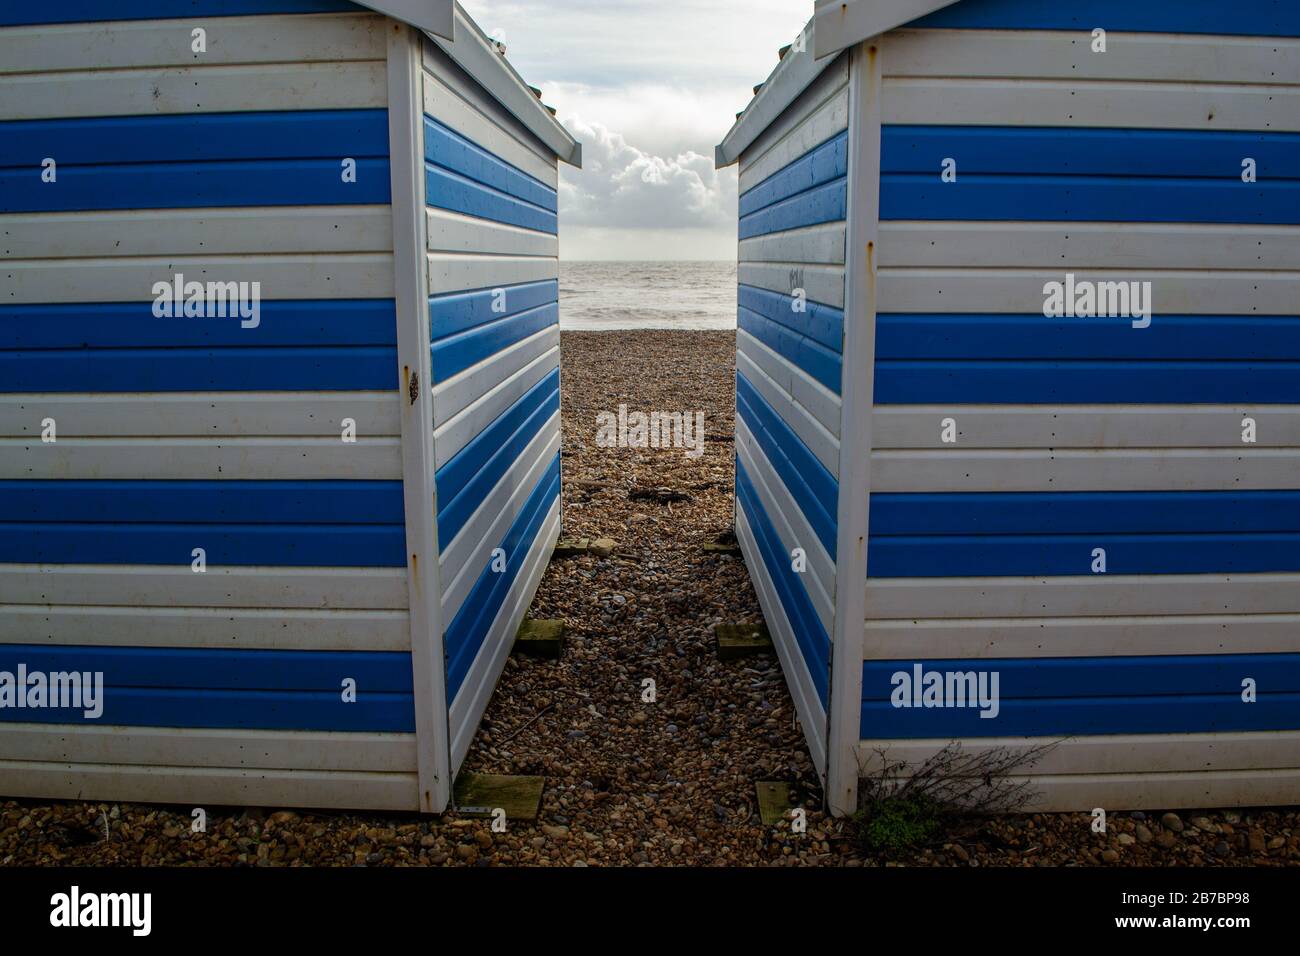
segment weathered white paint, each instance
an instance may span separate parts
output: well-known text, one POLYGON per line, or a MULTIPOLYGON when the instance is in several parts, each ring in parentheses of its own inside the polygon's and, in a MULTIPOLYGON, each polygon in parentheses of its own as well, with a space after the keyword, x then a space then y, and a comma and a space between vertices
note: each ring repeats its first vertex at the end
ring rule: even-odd
POLYGON ((189 437, 341 437, 344 418, 354 419, 358 438, 398 437, 398 394, 394 391, 271 392, 13 393, 0 395, 0 438, 40 439, 43 418, 55 418, 58 438, 189 437))
POLYGON ((81 605, 117 606, 138 609, 169 606, 215 608, 308 609, 382 609, 406 611, 408 604, 406 576, 403 569, 258 566, 209 566, 204 573, 195 573, 187 562, 173 565, 0 564, 0 593, 11 604, 70 606, 81 605))
POLYGON ((552 234, 516 227, 430 207, 427 212, 428 251, 435 252, 491 254, 513 256, 536 256, 553 258, 558 256, 558 237, 552 234))
POLYGON ((844 268, 840 266, 809 265, 800 262, 770 263, 739 262, 737 271, 739 283, 788 295, 796 288, 804 288, 808 300, 842 309, 844 305, 844 268))
POLYGON ((320 771, 355 771, 388 773, 416 771, 415 736, 406 733, 297 732, 228 729, 174 728, 76 724, 31 724, 9 723, 0 737, 0 760, 50 762, 283 770, 299 768, 320 771))
POLYGON ((840 469, 839 440, 816 420, 809 411, 799 404, 742 351, 736 353, 737 369, 767 401, 807 447, 812 451, 831 474, 838 474, 840 469))
POLYGON ((25 73, 0 77, 0 115, 12 120, 233 112, 379 108, 387 105, 384 60, 329 63, 295 63, 118 70, 88 70, 53 73, 25 73))
POLYGON ((842 222, 832 222, 795 230, 773 233, 742 240, 739 244, 739 261, 752 262, 781 262, 800 261, 812 264, 844 265, 846 223, 842 222))
POLYGON ((841 407, 840 397, 744 330, 737 329, 737 354, 743 354, 746 360, 759 368, 800 406, 808 411, 817 422, 830 434, 838 439, 840 433, 841 407))
POLYGON ((480 362, 434 385, 434 423, 437 427, 447 422, 492 388, 494 383, 502 381, 547 352, 560 347, 560 332, 558 326, 550 326, 525 339, 497 352, 480 362))
POLYGON ((52 444, 23 439, 0 439, 0 479, 212 479, 235 480, 270 479, 401 479, 401 440, 394 438, 359 438, 354 444, 334 438, 237 438, 61 438, 52 444))
POLYGON ((386 58, 385 18, 368 13, 346 14, 301 14, 55 24, 0 29, 0 74, 83 71, 89 66, 101 70, 252 64, 327 63, 386 58), (201 27, 206 31, 206 52, 196 54, 192 49, 192 30, 201 27))
MULTIPOLYGON (((0 643, 248 649, 409 651, 411 645, 409 617, 405 610, 316 609, 164 606, 160 607, 59 606, 0 604, 0 643)), ((188 553, 178 556, 178 564, 188 560, 188 553)))
POLYGON ((419 810, 416 774, 223 768, 24 761, 0 761, 0 792, 15 798, 33 797, 77 800, 93 793, 97 800, 208 806, 346 807, 359 810, 419 810))
POLYGON ((544 257, 437 253, 429 255, 429 295, 435 295, 470 290, 493 288, 519 283, 558 279, 558 264, 556 258, 544 257))
POLYGON ((327 254, 208 255, 161 258, 81 258, 72 269, 66 259, 7 260, 2 268, 7 287, 6 303, 152 302, 154 283, 172 283, 178 273, 188 281, 259 282, 261 300, 300 299, 387 298, 393 296, 393 256, 386 253, 335 253, 327 254))
POLYGON ((874 408, 875 447, 880 450, 917 449, 991 449, 995 448, 1070 449, 1244 448, 1263 447, 1286 448, 1300 446, 1300 407, 1283 405, 977 405, 953 404, 945 405, 887 405, 874 408), (1256 445, 1244 446, 1241 440, 1243 418, 1254 418, 1258 428, 1256 445), (942 421, 950 417, 957 423, 957 445, 942 443, 942 421))

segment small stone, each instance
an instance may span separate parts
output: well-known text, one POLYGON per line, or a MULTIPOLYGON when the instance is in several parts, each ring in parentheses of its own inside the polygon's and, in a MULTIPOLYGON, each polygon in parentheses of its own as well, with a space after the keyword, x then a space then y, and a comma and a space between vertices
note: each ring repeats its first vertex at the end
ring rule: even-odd
POLYGON ((558 840, 567 840, 569 833, 569 828, 566 826, 542 825, 541 830, 548 837, 558 840))
POLYGON ((1122 833, 1118 835, 1118 843, 1121 845, 1132 845, 1136 843, 1136 839, 1133 835, 1126 833, 1122 833))
POLYGON ((1202 832, 1210 833, 1214 834, 1219 832, 1218 827, 1205 816, 1198 816, 1191 819, 1192 825, 1202 832))
POLYGON ((1113 849, 1107 849, 1102 851, 1101 857, 1104 862, 1111 863, 1117 862, 1120 858, 1119 852, 1113 849))
POLYGON ((958 859, 963 862, 969 862, 970 856, 967 850, 958 844, 953 844, 946 848, 958 859))
POLYGON ((420 846, 423 848, 430 848, 435 846, 437 842, 436 838, 432 835, 424 835, 420 841, 420 846))
POLYGON ((491 833, 485 830, 478 830, 475 835, 475 839, 481 848, 487 849, 491 847, 493 843, 493 838, 491 833))
POLYGON ((599 538, 590 542, 588 549, 590 553, 600 557, 608 557, 612 552, 616 544, 613 539, 607 538, 599 538))
POLYGON ((1251 831, 1248 837, 1248 846, 1251 853, 1262 853, 1266 851, 1267 846, 1263 832, 1257 829, 1251 831))
POLYGON ((634 712, 629 719, 629 723, 635 726, 643 725, 648 719, 645 713, 641 711, 634 712))
POLYGON ((1178 841, 1175 833, 1168 830, 1162 830, 1155 838, 1156 844, 1165 849, 1171 849, 1176 846, 1178 841))
POLYGON ((1225 841, 1219 841, 1214 848, 1214 853, 1221 858, 1230 856, 1232 852, 1229 844, 1225 841))
POLYGON ((1269 850, 1274 850, 1283 848, 1286 844, 1286 839, 1282 836, 1276 836, 1269 840, 1267 845, 1269 850))
POLYGON ((1184 829, 1184 823, 1176 813, 1168 812, 1161 817, 1161 823, 1166 829, 1180 834, 1184 829))
POLYGON ((478 856, 478 851, 476 847, 472 845, 458 845, 455 851, 457 857, 462 860, 469 861, 474 859, 478 856))
POLYGON ((1145 821, 1147 818, 1146 814, 1142 811, 1132 811, 1129 815, 1131 819, 1139 821, 1145 821))
POLYGON ((1148 844, 1152 842, 1154 838, 1152 831, 1142 824, 1139 824, 1135 830, 1136 837, 1138 842, 1144 844, 1148 844))

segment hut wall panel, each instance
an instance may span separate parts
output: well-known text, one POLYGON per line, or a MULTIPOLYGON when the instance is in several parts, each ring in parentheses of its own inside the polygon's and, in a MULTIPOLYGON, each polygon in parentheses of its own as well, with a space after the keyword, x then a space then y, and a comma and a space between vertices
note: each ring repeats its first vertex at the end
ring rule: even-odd
POLYGON ((1300 551, 1293 512, 1299 447, 1294 288, 1300 269, 1300 184, 1292 164, 1300 123, 1300 22, 1276 5, 1144 7, 1098 0, 1068 10, 1015 0, 968 0, 885 36, 875 411, 861 749, 921 757, 946 740, 1039 742, 1070 737, 1041 767, 1023 770, 1049 808, 1148 806, 1230 804, 1300 799, 1296 757, 1278 742, 1297 729, 1295 601, 1289 597, 1300 551), (920 661, 927 670, 998 672, 1002 711, 992 720, 969 708, 896 708, 890 703, 891 677, 920 661), (1152 281, 1154 313, 1149 329, 1123 318, 1043 318, 1044 286, 1069 272, 1079 281, 1152 281), (1115 758, 1135 736, 1176 756, 1134 765, 1115 758), (1258 756, 1240 765, 1204 756, 1223 753, 1240 739, 1258 756), (1088 49, 1097 22, 1109 29, 1105 57, 1088 49), (1242 443, 1243 418, 1254 418, 1268 436, 1242 443), (1259 681, 1258 703, 1242 702, 1242 681, 1259 681), (1106 574, 1091 573, 1094 548, 1106 549, 1106 574), (1256 159, 1258 182, 1242 182, 1244 157, 1256 159), (956 160, 957 182, 940 182, 944 159, 956 160), (956 424, 956 443, 940 439, 947 418, 956 424))
POLYGON ((0 158, 0 508, 0 653, 6 665, 104 671, 108 690, 101 724, 62 712, 6 709, 0 791, 17 796, 103 795, 106 799, 193 800, 411 808, 417 805, 398 417, 383 18, 333 0, 247 0, 222 4, 144 0, 107 5, 68 1, 0 16, 0 158), (177 273, 189 280, 261 282, 261 324, 241 329, 239 319, 155 318, 152 285, 177 273), (207 29, 211 56, 192 55, 190 29, 207 29), (360 682, 357 704, 343 703, 340 684, 348 676, 360 682), (190 569, 196 547, 207 549, 208 571, 190 569), (41 181, 44 158, 58 162, 55 183, 41 181), (357 161, 357 183, 341 178, 345 158, 357 161), (40 440, 46 418, 56 420, 57 441, 40 440), (356 443, 341 440, 346 418, 357 422, 356 443))
POLYGON ((835 564, 844 324, 844 258, 848 152, 848 64, 843 58, 826 69, 745 151, 740 163, 737 371, 737 524, 742 546, 819 769, 826 767, 824 733, 829 685, 830 635, 834 629, 835 564), (791 568, 797 548, 806 555, 806 572, 791 568))
POLYGON ((431 43, 424 44, 424 136, 436 468, 435 477, 453 768, 463 757, 559 532, 559 391, 557 173, 555 156, 431 43))

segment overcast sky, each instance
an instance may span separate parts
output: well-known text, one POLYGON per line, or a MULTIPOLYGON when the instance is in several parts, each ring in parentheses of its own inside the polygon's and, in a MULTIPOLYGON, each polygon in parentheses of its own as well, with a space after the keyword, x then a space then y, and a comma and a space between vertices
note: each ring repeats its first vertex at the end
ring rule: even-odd
POLYGON ((561 165, 560 219, 561 253, 565 259, 734 259, 736 252, 736 169, 713 170, 713 149, 752 96, 752 86, 763 81, 776 65, 778 48, 792 41, 811 16, 813 0, 461 0, 464 7, 486 33, 506 42, 509 59, 527 82, 542 89, 545 101, 558 110, 558 117, 583 144, 584 168, 580 171, 561 165))

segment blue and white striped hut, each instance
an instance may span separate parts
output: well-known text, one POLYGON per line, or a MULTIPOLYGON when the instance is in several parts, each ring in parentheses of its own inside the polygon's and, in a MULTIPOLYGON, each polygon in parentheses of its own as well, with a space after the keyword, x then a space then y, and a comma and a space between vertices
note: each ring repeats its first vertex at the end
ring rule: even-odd
POLYGON ((122 0, 0 4, 0 721, 0 795, 441 811, 547 560, 559 527, 557 162, 580 163, 580 148, 453 0, 122 0))
POLYGON ((833 810, 853 810, 859 776, 891 763, 914 767, 954 740, 968 753, 1022 753, 1055 740, 1060 744, 1016 771, 1044 808, 1071 809, 1300 803, 1300 145, 1300 6, 1269 0, 1072 0, 837 0, 825 3, 717 149, 719 165, 740 162, 737 529, 833 810))

